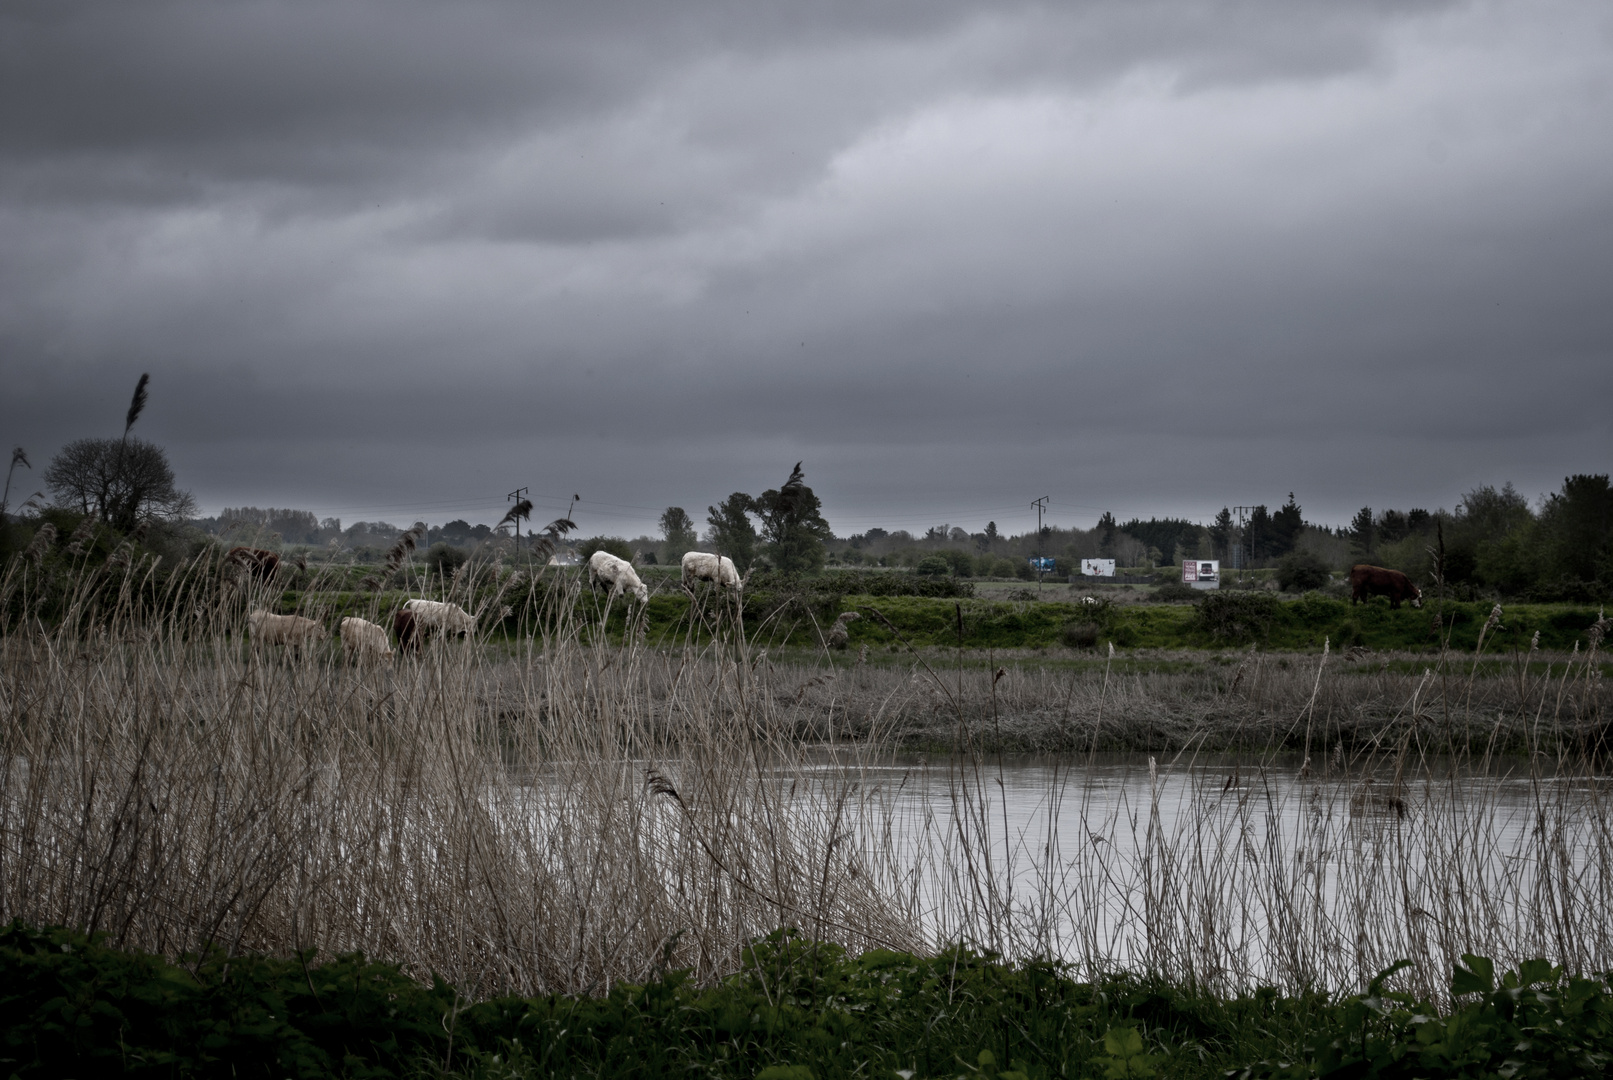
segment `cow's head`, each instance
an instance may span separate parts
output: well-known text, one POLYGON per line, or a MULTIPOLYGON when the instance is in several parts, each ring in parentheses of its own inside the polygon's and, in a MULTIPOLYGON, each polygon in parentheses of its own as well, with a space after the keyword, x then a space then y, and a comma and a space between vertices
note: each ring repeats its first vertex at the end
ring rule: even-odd
POLYGON ((1411 604, 1413 608, 1420 609, 1422 605, 1422 593, 1419 587, 1414 584, 1412 590, 1411 604))

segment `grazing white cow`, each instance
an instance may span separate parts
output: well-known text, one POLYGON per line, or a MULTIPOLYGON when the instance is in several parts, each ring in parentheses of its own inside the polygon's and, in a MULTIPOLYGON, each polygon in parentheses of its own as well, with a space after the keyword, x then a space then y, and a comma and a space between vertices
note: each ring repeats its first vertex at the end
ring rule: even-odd
POLYGON ((693 583, 698 580, 710 581, 723 588, 731 589, 737 592, 742 588, 743 583, 732 561, 727 557, 709 553, 689 552, 682 556, 682 584, 687 588, 692 588, 693 583))
POLYGON ((630 563, 601 549, 593 553, 588 562, 589 585, 596 588, 601 580, 610 586, 611 595, 621 592, 632 592, 640 603, 648 602, 648 590, 636 573, 630 563))
POLYGON ((246 616, 254 645, 259 646, 285 645, 295 649, 307 644, 313 644, 326 639, 327 633, 321 624, 315 620, 293 615, 278 615, 262 610, 253 610, 246 616))
POLYGON ((435 631, 454 634, 473 634, 476 628, 476 618, 466 612, 456 604, 422 599, 411 599, 405 602, 403 609, 413 615, 416 628, 420 631, 435 631))
POLYGON ((391 656, 393 652, 387 632, 383 627, 358 617, 344 617, 340 625, 340 633, 346 658, 350 661, 356 656, 365 659, 391 656))

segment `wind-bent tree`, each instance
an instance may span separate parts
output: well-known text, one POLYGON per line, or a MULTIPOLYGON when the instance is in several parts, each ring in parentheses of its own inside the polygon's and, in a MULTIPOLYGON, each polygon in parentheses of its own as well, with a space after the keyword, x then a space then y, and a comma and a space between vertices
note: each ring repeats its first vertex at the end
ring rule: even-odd
POLYGON ((176 488, 174 473, 162 448, 138 438, 82 438, 68 444, 55 457, 43 475, 60 506, 94 514, 118 531, 129 532, 144 518, 180 519, 195 514, 195 503, 189 493, 176 488))
POLYGON ((803 573, 820 569, 826 558, 825 542, 833 536, 830 527, 820 513, 821 501, 804 482, 802 467, 799 461, 781 489, 766 491, 756 499, 756 512, 762 523, 762 534, 767 543, 767 552, 775 568, 786 573, 803 573))

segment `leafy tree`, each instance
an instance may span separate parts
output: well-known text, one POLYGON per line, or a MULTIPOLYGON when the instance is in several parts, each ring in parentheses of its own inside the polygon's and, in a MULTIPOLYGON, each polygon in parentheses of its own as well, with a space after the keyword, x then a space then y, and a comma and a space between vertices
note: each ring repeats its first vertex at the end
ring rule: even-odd
POLYGON ((1467 493, 1458 508, 1458 521, 1461 533, 1475 544, 1484 540, 1499 541, 1515 529, 1533 521, 1533 515, 1524 496, 1509 481, 1499 491, 1490 485, 1483 485, 1467 493))
POLYGON ((1119 526, 1122 532, 1140 540, 1149 548, 1156 549, 1161 561, 1166 554, 1195 550, 1201 530, 1199 524, 1183 519, 1165 519, 1151 518, 1146 522, 1135 518, 1119 526))
POLYGON ((176 488, 174 473, 162 448, 138 438, 81 438, 66 445, 42 474, 61 506, 95 514, 119 531, 129 532, 144 518, 177 520, 195 514, 195 502, 189 494, 176 488))
POLYGON ((989 521, 984 531, 984 534, 989 544, 995 543, 999 537, 999 533, 995 521, 989 521))
POLYGON ((1247 540, 1251 560, 1268 558, 1274 553, 1271 546, 1272 540, 1272 518, 1266 506, 1262 504, 1253 508, 1248 525, 1247 540))
POLYGON ((1364 559, 1370 559, 1376 551, 1374 520, 1372 509, 1368 506, 1358 511, 1351 523, 1348 533, 1353 554, 1364 559))
POLYGON ((1271 516, 1272 554, 1277 555, 1286 555, 1294 550, 1297 539, 1304 527, 1302 512, 1295 499, 1294 493, 1290 491, 1287 503, 1271 516))
POLYGON ((1408 536, 1411 532, 1408 517, 1398 510, 1383 510, 1379 516, 1375 526, 1377 539, 1380 544, 1392 544, 1408 536))
POLYGON ((1215 551, 1221 560, 1231 561, 1231 545, 1233 538, 1233 527, 1232 516, 1229 508, 1223 507, 1208 530, 1215 551))
POLYGON ((1096 527, 1100 535, 1100 553, 1105 556, 1110 556, 1114 554, 1114 542, 1118 526, 1111 512, 1105 511, 1100 518, 1096 527))
POLYGON ((664 562, 670 565, 678 563, 686 552, 694 549, 698 541, 693 520, 682 507, 667 507, 658 522, 663 534, 662 554, 664 562))
POLYGON ((1561 491, 1549 497, 1543 510, 1541 521, 1546 556, 1553 571, 1560 578, 1582 581, 1613 581, 1613 488, 1607 475, 1580 474, 1565 478, 1561 491))
POLYGON ((919 561, 914 572, 922 576, 942 576, 948 574, 951 569, 946 559, 938 555, 930 555, 919 561))
MULTIPOLYGON (((717 553, 731 559, 740 574, 745 574, 756 560, 757 533, 748 516, 756 512, 755 500, 751 496, 736 491, 718 506, 708 506, 708 541, 717 553)), ((871 534, 882 530, 869 530, 871 534)))
POLYGON ((756 512, 762 521, 762 534, 767 543, 767 552, 775 568, 784 573, 810 572, 822 567, 825 557, 825 543, 832 535, 830 527, 820 513, 821 501, 804 482, 804 474, 799 461, 781 489, 766 491, 756 499, 756 512))

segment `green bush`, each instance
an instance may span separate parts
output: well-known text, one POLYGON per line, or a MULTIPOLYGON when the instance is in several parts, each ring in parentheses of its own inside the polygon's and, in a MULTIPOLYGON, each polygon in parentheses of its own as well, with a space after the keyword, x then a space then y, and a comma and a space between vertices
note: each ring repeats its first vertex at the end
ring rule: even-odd
POLYGON ((1289 554, 1280 561, 1277 572, 1277 580, 1280 590, 1287 592, 1304 592, 1324 588, 1331 581, 1331 573, 1327 564, 1313 552, 1301 548, 1289 554))
POLYGON ((469 554, 444 542, 440 541, 430 546, 423 559, 426 566, 435 574, 446 577, 451 576, 454 570, 468 562, 469 554))
POLYGON ((1073 648, 1094 648, 1098 643, 1102 630, 1098 623, 1090 621, 1073 621, 1065 624, 1061 631, 1061 640, 1064 645, 1073 648))
POLYGON ((1198 628, 1218 640, 1241 641, 1267 638, 1282 609, 1277 597, 1269 593, 1254 591, 1237 591, 1233 592, 1204 592, 1198 602, 1195 621, 1198 628))
POLYGON ((1178 580, 1173 580, 1157 587, 1149 598, 1157 602, 1168 602, 1197 601, 1204 593, 1178 580))
POLYGON ((1387 989, 1404 962, 1382 972, 1363 993, 1332 999, 1317 992, 1286 996, 1270 988, 1222 999, 1157 978, 1120 975, 1080 983, 1057 961, 1011 963, 955 945, 924 956, 875 948, 854 957, 838 946, 780 930, 738 951, 743 969, 704 987, 664 965, 641 985, 617 983, 601 996, 555 994, 474 1001, 440 980, 422 986, 391 965, 352 955, 318 963, 311 953, 284 958, 216 953, 177 965, 155 956, 123 951, 64 928, 33 930, 15 922, 0 932, 0 1052, 7 1075, 21 1078, 117 1075, 221 1077, 644 1077, 697 1075, 726 1080, 774 1077, 981 1076, 985 1077, 1152 1076, 1254 1080, 1324 1077, 1601 1077, 1613 1062, 1613 992, 1605 978, 1574 978, 1545 960, 1528 960, 1498 977, 1490 960, 1466 954, 1449 982, 1452 1004, 1444 1005, 1387 989))
POLYGON ((932 577, 945 575, 951 572, 951 568, 948 564, 947 560, 937 555, 932 555, 921 559, 913 571, 920 576, 932 577))

